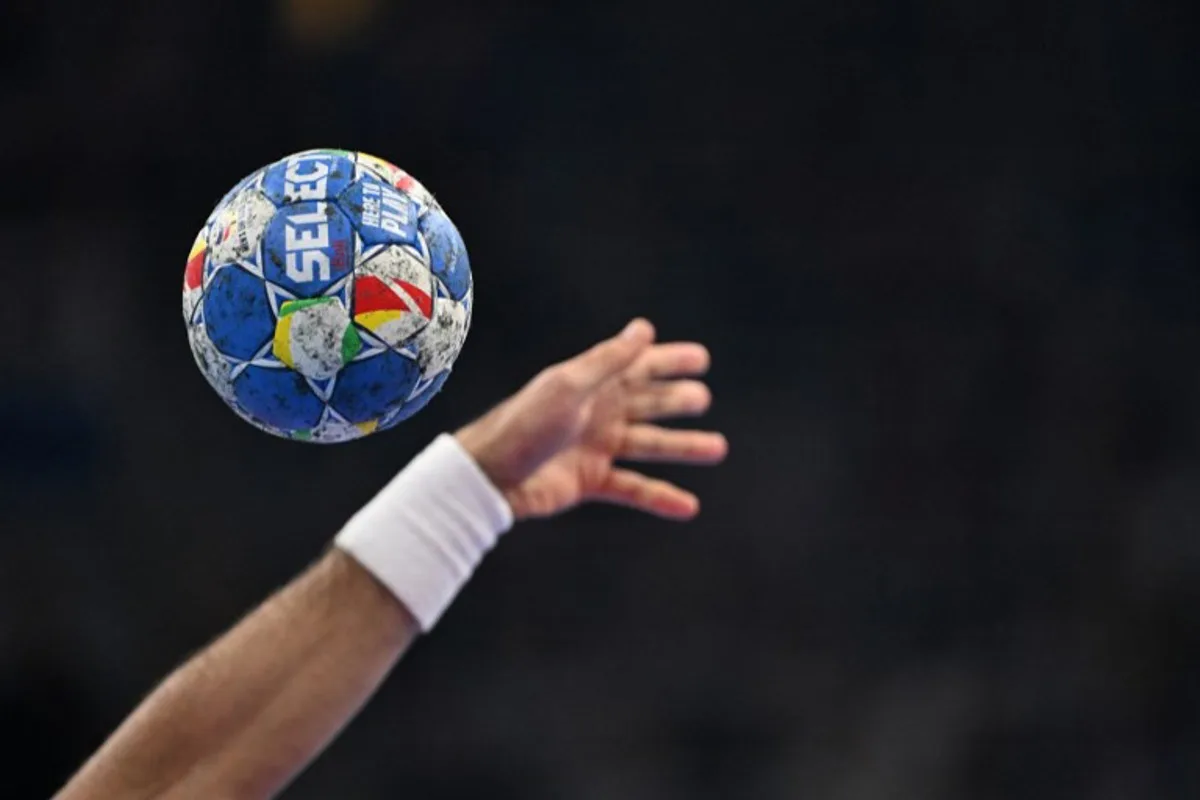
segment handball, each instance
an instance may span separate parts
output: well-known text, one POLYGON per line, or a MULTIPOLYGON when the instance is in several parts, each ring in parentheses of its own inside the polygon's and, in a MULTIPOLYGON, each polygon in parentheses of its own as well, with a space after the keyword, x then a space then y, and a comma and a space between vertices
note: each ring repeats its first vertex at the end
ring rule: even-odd
POLYGON ((460 233, 430 193, 407 173, 383 159, 359 152, 323 149, 294 154, 247 175, 218 203, 196 238, 185 265, 182 311, 191 348, 202 374, 225 402, 244 420, 274 435, 307 442, 340 443, 390 428, 421 410, 443 386, 462 347, 470 325, 473 289, 469 259, 460 233))

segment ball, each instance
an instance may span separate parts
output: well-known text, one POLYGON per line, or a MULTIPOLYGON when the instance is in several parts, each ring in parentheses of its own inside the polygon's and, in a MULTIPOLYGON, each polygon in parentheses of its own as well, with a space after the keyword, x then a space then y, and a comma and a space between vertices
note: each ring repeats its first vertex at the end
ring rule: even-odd
POLYGON ((471 319, 473 284, 468 255, 458 230, 432 195, 407 173, 385 160, 360 152, 320 149, 290 155, 245 177, 217 204, 197 236, 186 263, 183 291, 183 315, 191 348, 200 370, 222 399, 244 420, 274 435, 307 442, 339 443, 393 427, 422 409, 443 386, 466 339, 471 319))

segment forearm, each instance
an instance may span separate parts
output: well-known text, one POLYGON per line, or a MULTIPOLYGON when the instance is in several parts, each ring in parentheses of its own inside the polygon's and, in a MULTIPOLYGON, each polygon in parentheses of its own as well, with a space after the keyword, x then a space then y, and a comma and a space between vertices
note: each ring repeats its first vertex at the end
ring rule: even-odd
POLYGON ((263 604, 200 655, 188 662, 156 689, 60 793, 57 800, 104 798, 260 798, 272 795, 325 746, 368 699, 420 629, 403 605, 350 557, 336 549, 263 604))
POLYGON ((360 709, 419 631, 430 629, 512 518, 509 507, 470 454, 451 436, 437 438, 348 522, 325 557, 166 680, 119 729, 58 796, 58 800, 103 800, 131 798, 230 800, 269 798, 302 769, 360 709))

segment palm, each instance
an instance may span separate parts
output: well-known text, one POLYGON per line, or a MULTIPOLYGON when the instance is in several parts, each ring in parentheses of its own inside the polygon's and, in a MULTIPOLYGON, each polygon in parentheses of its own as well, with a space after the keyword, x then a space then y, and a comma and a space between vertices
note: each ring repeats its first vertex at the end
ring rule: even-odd
POLYGON ((522 493, 528 497, 530 516, 547 516, 590 499, 610 480, 619 451, 628 427, 625 417, 625 405, 620 392, 606 389, 579 410, 577 440, 560 451, 529 477, 521 486, 522 493))

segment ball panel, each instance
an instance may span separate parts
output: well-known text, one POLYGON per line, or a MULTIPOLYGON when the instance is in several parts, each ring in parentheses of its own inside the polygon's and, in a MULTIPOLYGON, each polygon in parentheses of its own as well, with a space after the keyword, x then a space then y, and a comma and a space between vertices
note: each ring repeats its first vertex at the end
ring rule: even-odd
POLYGON ((413 340, 423 376, 431 376, 448 369, 457 358, 465 341, 468 330, 469 313, 468 309, 472 291, 468 290, 463 302, 457 302, 448 297, 438 297, 435 302, 433 319, 413 340))
POLYGON ((261 188, 261 181, 266 169, 262 168, 249 174, 243 178, 228 191, 214 207, 206 221, 206 225, 210 225, 230 202, 236 196, 249 187, 261 188))
POLYGON ((355 249, 354 232, 349 220, 333 203, 322 201, 297 202, 281 208, 271 221, 265 233, 263 274, 266 279, 301 298, 310 298, 320 295, 350 273, 353 267, 355 249))
POLYGON ((203 299, 203 314, 209 337, 221 353, 238 360, 248 360, 254 357, 273 335, 275 322, 262 280, 235 266, 220 268, 213 277, 203 299))
POLYGON ((437 375, 419 392, 402 405, 396 408, 381 420, 378 426, 378 431, 387 430, 406 420, 424 408, 442 388, 452 371, 448 369, 437 375))
POLYGON ((330 400, 331 408, 351 423, 366 423, 380 418, 405 401, 420 379, 421 371, 416 361, 393 351, 387 350, 377 355, 350 363, 342 369, 330 400))
POLYGON ((419 227, 425 238, 429 254, 430 268, 434 275, 442 281, 453 298, 462 301, 471 285, 470 264, 465 245, 459 232, 446 215, 437 210, 430 210, 420 218, 419 227))
POLYGON ((305 300, 290 300, 281 306, 272 345, 272 353, 284 364, 309 378, 320 380, 331 378, 362 349, 361 340, 352 325, 347 310, 337 298, 322 297, 305 300))
POLYGON ((311 390, 302 376, 292 370, 261 367, 252 365, 247 367, 233 381, 234 396, 238 406, 256 420, 283 431, 309 430, 316 425, 324 412, 324 404, 311 390))
POLYGON ((418 181, 405 171, 392 163, 373 155, 359 151, 356 155, 356 164, 372 172, 386 183, 408 195, 422 207, 441 209, 433 195, 418 181))
POLYGON ((354 160, 336 151, 324 150, 311 150, 295 154, 279 161, 267 168, 263 180, 263 192, 276 206, 307 201, 330 200, 341 194, 355 177, 354 160))
POLYGON ((371 174, 364 174, 339 197, 338 204, 353 221, 364 244, 369 247, 384 244, 399 244, 416 245, 419 209, 413 200, 371 174))
POLYGON ((400 347, 428 324, 433 312, 434 277, 422 262, 407 249, 392 245, 359 264, 353 294, 353 315, 356 323, 377 336, 391 347, 400 347))
POLYGON ((313 429, 295 437, 304 441, 322 444, 334 444, 347 442, 361 437, 363 433, 353 424, 337 418, 332 417, 319 424, 313 429))
POLYGON ((182 297, 183 301, 183 315, 185 322, 190 322, 203 293, 204 270, 207 259, 208 250, 207 239, 207 225, 196 236, 186 262, 182 297))
POLYGON ((353 162, 355 155, 354 151, 336 148, 313 148, 307 150, 301 151, 289 157, 295 157, 315 155, 339 156, 348 158, 353 162))
POLYGON ((276 208, 264 195, 252 187, 248 187, 231 198, 219 211, 209 225, 208 236, 211 264, 219 266, 242 262, 257 264, 258 249, 264 232, 275 213, 276 208))
POLYGON ((324 444, 330 444, 346 442, 361 438, 374 432, 378 429, 378 423, 373 420, 362 423, 352 423, 344 419, 335 412, 329 411, 317 426, 310 431, 305 432, 300 438, 306 441, 324 444))
POLYGON ((233 366, 227 358, 221 354, 211 340, 202 317, 189 325, 187 331, 190 346, 197 365, 210 386, 228 403, 233 399, 232 376, 233 366))

